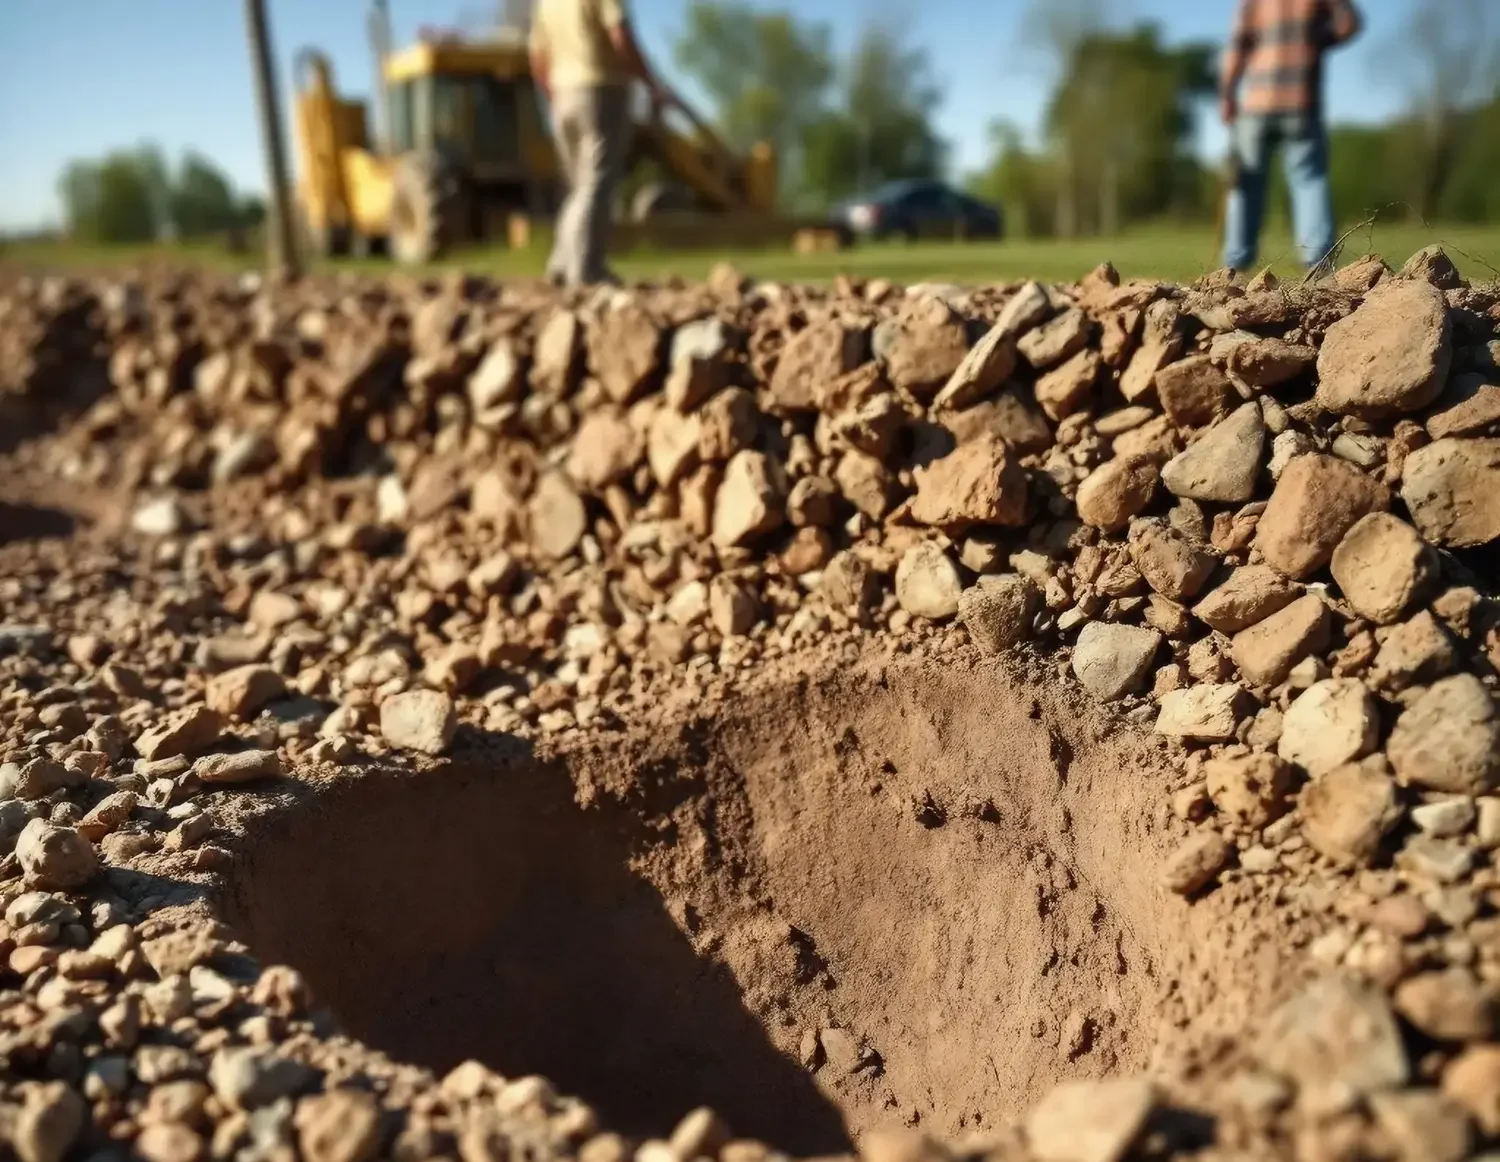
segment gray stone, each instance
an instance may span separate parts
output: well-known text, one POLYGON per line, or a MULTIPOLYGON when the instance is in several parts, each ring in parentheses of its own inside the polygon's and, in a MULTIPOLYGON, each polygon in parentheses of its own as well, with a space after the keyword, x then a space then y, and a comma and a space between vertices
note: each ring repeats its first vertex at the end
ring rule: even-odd
POLYGON ((1174 495, 1204 501, 1223 503, 1241 503, 1253 497, 1264 451, 1266 432, 1259 405, 1246 403, 1222 420, 1211 426, 1183 452, 1168 462, 1162 469, 1162 482, 1174 495))
POLYGON ((417 689, 389 696, 380 705, 380 731, 387 743, 396 748, 412 750, 431 755, 441 755, 451 743, 458 725, 452 697, 434 690, 417 689))
POLYGON ((1425 540, 1448 547, 1473 547, 1490 543, 1500 537, 1500 439, 1449 439, 1443 439, 1409 453, 1404 463, 1401 495, 1425 540))
POLYGON ((1478 677, 1471 674, 1459 674, 1436 682, 1412 701, 1401 714, 1390 736, 1387 753, 1399 779, 1407 784, 1452 794, 1479 795, 1493 791, 1500 782, 1500 718, 1493 697, 1478 677))
POLYGON ((1151 669, 1152 663, 1164 639, 1158 630, 1103 622, 1090 622, 1080 632, 1073 651, 1072 668, 1080 683, 1096 698, 1102 701, 1111 701, 1139 688, 1151 669))
POLYGON ((1243 686, 1233 683, 1205 683, 1171 691, 1161 699, 1160 710, 1154 729, 1158 733, 1173 737, 1209 742, 1234 739, 1239 722, 1248 714, 1248 700, 1243 686))
POLYGON ((1266 1068, 1299 1084, 1316 1109, 1320 1097, 1335 1097, 1341 1090, 1359 1096, 1400 1088, 1409 1080, 1410 1070, 1401 1034, 1386 998, 1375 989, 1338 976, 1326 976, 1307 985, 1261 1021, 1251 1043, 1252 1053, 1266 1068))

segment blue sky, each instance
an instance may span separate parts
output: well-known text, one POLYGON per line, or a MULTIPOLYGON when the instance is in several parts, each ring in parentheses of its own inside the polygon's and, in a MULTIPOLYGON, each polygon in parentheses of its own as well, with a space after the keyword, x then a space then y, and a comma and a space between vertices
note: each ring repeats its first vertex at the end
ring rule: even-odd
MULTIPOLYGON (((239 188, 263 187, 240 0, 0 0, 0 186, 0 229, 35 226, 57 219, 56 179, 66 159, 152 139, 174 156, 185 147, 197 147, 222 165, 239 188)), ((1022 33, 1031 0, 757 0, 764 7, 787 7, 834 26, 837 44, 844 48, 863 19, 904 14, 914 42, 926 48, 947 92, 939 120, 959 173, 983 163, 988 123, 1000 116, 1033 131, 1047 94, 1047 68, 1022 33)), ((364 32, 365 0, 268 0, 284 104, 289 94, 287 63, 301 46, 318 45, 331 56, 339 86, 350 94, 370 92, 371 63, 364 32)), ((1331 67, 1329 103, 1334 118, 1368 120, 1388 115, 1404 101, 1400 79, 1391 74, 1391 45, 1413 0, 1364 0, 1369 29, 1362 41, 1339 55, 1331 67)), ((1233 0, 1117 0, 1118 19, 1156 18, 1174 39, 1222 38, 1230 18, 1233 0)), ((420 26, 451 26, 486 9, 481 0, 390 0, 398 45, 410 41, 420 26)), ((647 52, 672 76, 671 48, 688 0, 632 0, 647 52)), ((1207 125, 1200 145, 1208 152, 1223 147, 1217 125, 1207 125)))

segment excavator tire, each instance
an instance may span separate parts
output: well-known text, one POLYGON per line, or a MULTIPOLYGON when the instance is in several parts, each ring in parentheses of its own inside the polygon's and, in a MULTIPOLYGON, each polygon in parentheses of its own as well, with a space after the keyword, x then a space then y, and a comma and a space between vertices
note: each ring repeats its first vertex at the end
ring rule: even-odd
POLYGON ((389 242, 390 253, 402 264, 423 264, 439 258, 464 239, 464 219, 461 182, 455 169, 436 155, 411 155, 401 160, 393 180, 389 242))

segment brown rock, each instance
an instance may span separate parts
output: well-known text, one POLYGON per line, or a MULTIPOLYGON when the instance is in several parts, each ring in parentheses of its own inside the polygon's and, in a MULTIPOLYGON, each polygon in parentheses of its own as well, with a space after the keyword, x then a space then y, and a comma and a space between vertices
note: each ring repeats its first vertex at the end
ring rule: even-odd
POLYGON ((1005 574, 982 578, 981 583, 962 592, 957 609, 959 619, 980 651, 987 654, 995 654, 1030 637, 1039 597, 1035 585, 1028 579, 1018 574, 1005 574))
POLYGON ((1197 546, 1184 534, 1161 518, 1146 518, 1135 521, 1130 530, 1128 543, 1131 560, 1154 591, 1171 600, 1180 602, 1197 595, 1212 574, 1218 559, 1197 546))
POLYGON ((44 890, 70 891, 81 887, 93 878, 99 867, 98 857, 89 841, 73 828, 53 824, 43 819, 33 818, 25 826, 16 840, 14 853, 27 887, 44 890))
POLYGON ((1231 348, 1226 363, 1228 371, 1250 386, 1263 389, 1274 387, 1296 378, 1312 368, 1318 357, 1317 350, 1308 346, 1289 343, 1279 338, 1270 337, 1250 339, 1231 348))
POLYGON ((1490 988, 1484 986, 1465 968, 1456 968, 1420 973, 1403 981, 1396 989, 1393 998, 1396 1010, 1421 1031, 1434 1039, 1448 1041, 1479 1041, 1492 1039, 1495 1031, 1495 996, 1490 988))
POLYGON ((816 526, 804 526, 798 530, 778 556, 782 570, 789 576, 800 576, 821 569, 832 555, 833 551, 832 537, 827 530, 816 526))
POLYGON ((1327 607, 1318 596, 1308 594, 1235 636, 1231 647, 1231 657, 1245 678, 1255 685, 1274 686, 1283 681, 1298 662, 1311 654, 1322 652, 1329 645, 1330 619, 1327 607))
POLYGON ((1263 566, 1243 566, 1234 570, 1224 582, 1204 597, 1192 610, 1194 616, 1222 634, 1236 634, 1256 624, 1297 600, 1299 590, 1273 569, 1263 566))
POLYGON ((1379 624, 1390 624, 1401 619, 1411 607, 1428 596, 1440 577, 1436 555, 1411 526, 1389 513, 1376 512, 1359 519, 1342 538, 1331 559, 1331 571, 1348 602, 1360 615, 1379 624))
POLYGON ((1205 355, 1189 357, 1163 367, 1155 375, 1155 386, 1167 415, 1178 428, 1198 427, 1214 423, 1228 413, 1231 403, 1236 397, 1232 386, 1222 371, 1205 355))
POLYGON ((784 520, 787 485, 779 464, 758 451, 741 451, 730 460, 714 500, 712 539, 717 548, 728 548, 743 544, 761 534, 779 527, 784 520))
POLYGON ((952 379, 968 353, 969 348, 966 321, 940 298, 933 295, 919 295, 909 299, 897 314, 883 321, 875 328, 872 345, 875 355, 881 360, 890 383, 897 388, 921 396, 936 393, 952 379))
POLYGON ((1054 421, 1058 421, 1082 408, 1088 400, 1100 376, 1103 366, 1100 354, 1090 349, 1084 349, 1058 367, 1039 378, 1035 386, 1035 398, 1048 417, 1054 421))
POLYGON ((643 451, 642 434, 619 408, 606 406, 592 409, 585 414, 575 434, 566 467, 569 476, 582 488, 595 492, 602 491, 609 484, 628 479, 641 459, 643 451))
POLYGON ((559 472, 549 470, 540 477, 527 504, 528 522, 533 546, 544 559, 557 560, 567 556, 577 548, 587 530, 587 514, 583 501, 566 476, 559 472))
POLYGON ((1116 532, 1125 528, 1131 520, 1148 506, 1155 494, 1159 473, 1154 461, 1146 457, 1126 457, 1116 456, 1093 471, 1079 486, 1075 501, 1079 517, 1085 523, 1108 532, 1116 532))
POLYGON ((1500 386, 1490 381, 1494 373, 1469 373, 1454 375, 1437 402, 1438 410, 1429 416, 1425 425, 1428 435, 1434 439, 1491 434, 1500 422, 1500 386))
POLYGON ((206 755, 194 762, 192 772, 205 785, 221 785, 245 783, 262 779, 279 777, 283 772, 280 758, 275 750, 258 749, 238 752, 206 755))
POLYGON ((1484 1132, 1490 1135, 1500 1134, 1500 1045, 1469 1045, 1453 1059, 1444 1070, 1441 1083, 1442 1091, 1466 1109, 1484 1132))
POLYGON ((205 699, 209 709, 223 716, 244 719, 251 718, 269 703, 286 695, 286 684, 280 673, 268 666, 260 665, 247 665, 233 668, 211 678, 206 686, 205 699))
POLYGON ((835 555, 823 571, 821 590, 831 608, 838 610, 853 608, 862 610, 873 604, 878 588, 878 578, 866 562, 851 551, 844 551, 835 555))
POLYGON ((843 498, 872 520, 881 520, 892 504, 893 484, 889 470, 882 461, 865 453, 852 450, 843 455, 835 469, 835 481, 843 498))
POLYGON ((1500 439, 1442 439, 1411 452, 1404 462, 1401 495, 1425 540, 1450 547, 1471 547, 1487 544, 1500 537, 1500 439))
POLYGON ((785 412, 817 409, 823 388, 865 361, 868 349, 868 334, 862 330, 849 329, 834 320, 811 324, 787 341, 768 386, 769 394, 777 410, 785 412))
POLYGON ((647 392, 659 377, 664 349, 664 336, 660 327, 642 308, 631 300, 604 311, 594 319, 588 329, 587 342, 590 366, 609 397, 618 404, 628 404, 647 392))
POLYGON ((1370 669, 1369 680, 1380 691, 1387 694, 1397 694, 1415 685, 1433 682, 1453 671, 1459 661, 1452 642, 1444 629, 1430 611, 1423 610, 1406 622, 1392 627, 1380 648, 1370 669))
POLYGON ((1257 526, 1256 544, 1268 563, 1290 577, 1303 579, 1329 563, 1337 546, 1353 525, 1369 513, 1389 507, 1390 493, 1383 485, 1337 457, 1313 454, 1297 457, 1287 465, 1257 526))
POLYGON ((1317 401, 1326 411, 1375 418, 1417 411, 1435 401, 1446 382, 1452 359, 1452 336, 1446 303, 1440 291, 1424 283, 1395 281, 1371 292, 1357 310, 1328 328, 1319 355, 1317 401))
POLYGON ((1400 819, 1395 786, 1384 759, 1377 755, 1360 762, 1350 762, 1335 767, 1310 780, 1300 795, 1298 804, 1304 836, 1314 849, 1338 865, 1369 866, 1378 853, 1382 839, 1400 819))
POLYGON ((750 393, 740 388, 730 388, 716 394, 703 405, 698 414, 701 427, 699 454, 704 461, 712 463, 726 461, 739 451, 748 448, 755 440, 759 423, 760 414, 750 393))
POLYGON ((299 1103, 294 1117, 301 1157, 307 1162, 369 1162, 379 1151, 381 1139, 381 1111, 375 1099, 361 1091, 350 1089, 332 1089, 326 1092, 303 1098, 299 1103))
POLYGON ((79 1136, 88 1118, 88 1108, 82 1097, 64 1082, 46 1082, 30 1089, 10 1125, 10 1144, 20 1162, 61 1162, 79 1136))
POLYGON ((1179 845, 1163 866, 1160 878, 1163 887, 1173 893, 1186 896, 1196 894, 1209 885, 1232 860, 1235 851, 1223 838, 1213 831, 1203 831, 1179 845))
POLYGON ((1204 773, 1208 793, 1218 813, 1240 825, 1255 829, 1262 828, 1285 813, 1293 780, 1291 767, 1272 754, 1247 754, 1216 758, 1205 764, 1204 773))
POLYGON ((1017 389, 1009 389, 963 410, 943 412, 938 418, 959 444, 978 439, 1000 438, 1021 454, 1044 451, 1052 446, 1054 438, 1044 415, 1036 407, 1025 400, 1017 389))
POLYGON ((915 521, 957 531, 974 524, 993 524, 1018 528, 1027 520, 1028 482, 1017 457, 1003 441, 994 438, 967 442, 946 456, 917 471, 917 493, 910 510, 915 521))
POLYGON ((883 392, 869 398, 856 407, 833 418, 831 425, 834 431, 853 448, 877 457, 885 457, 889 455, 902 429, 912 418, 900 401, 893 393, 883 392))
POLYGON ((146 1162, 201 1162, 207 1151, 207 1145, 201 1135, 187 1125, 175 1123, 158 1123, 145 1126, 135 1140, 133 1152, 146 1162))
POLYGON ((714 627, 725 637, 742 636, 748 633, 760 619, 759 603, 749 589, 727 575, 721 574, 714 577, 709 586, 709 615, 714 627))
POLYGON ((1046 323, 1030 331, 1020 338, 1017 345, 1020 354, 1037 370, 1044 371, 1065 361, 1087 346, 1093 326, 1086 315, 1078 308, 1071 308, 1046 323))
POLYGON ((170 716, 147 731, 136 740, 136 750, 140 757, 149 761, 181 755, 192 755, 209 748, 222 736, 225 725, 222 715, 206 706, 196 706, 170 716))
POLYGON ((1014 372, 1018 357, 1014 335, 1007 332, 1003 320, 993 327, 966 353, 948 381, 933 400, 934 410, 962 409, 990 395, 1014 372))
POLYGON ((834 482, 823 476, 814 475, 801 477, 792 485, 787 502, 787 513, 789 521, 796 527, 814 526, 825 527, 831 525, 836 521, 840 490, 834 482))

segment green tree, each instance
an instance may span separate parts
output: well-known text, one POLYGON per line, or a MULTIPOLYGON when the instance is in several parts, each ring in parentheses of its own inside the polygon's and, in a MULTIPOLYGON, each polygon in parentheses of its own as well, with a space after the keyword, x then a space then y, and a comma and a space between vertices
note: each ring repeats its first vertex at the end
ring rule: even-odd
POLYGON ((1079 222, 1101 232, 1112 233, 1128 222, 1164 213, 1191 211, 1199 184, 1192 179, 1191 147, 1198 109, 1214 92, 1213 47, 1199 44, 1165 46, 1158 26, 1148 23, 1122 33, 1100 32, 1084 35, 1075 45, 1065 71, 1046 109, 1045 130, 1056 151, 1070 161, 1065 179, 1076 183, 1072 193, 1080 202, 1079 222))
POLYGON ((942 95, 923 49, 903 46, 898 32, 888 25, 874 21, 865 28, 844 70, 839 104, 809 124, 803 135, 804 184, 811 200, 827 203, 899 178, 930 178, 940 176, 946 160, 946 146, 932 122, 942 95))
POLYGON ((687 10, 685 27, 674 48, 678 67, 702 87, 712 105, 712 120, 729 145, 743 151, 759 140, 767 142, 777 149, 784 188, 796 187, 800 170, 798 151, 805 128, 821 115, 835 72, 829 27, 801 20, 790 11, 762 11, 741 0, 692 0, 687 10))
POLYGON ((158 236, 158 221, 149 174, 140 164, 140 157, 131 152, 115 152, 98 161, 73 161, 65 168, 59 187, 70 234, 85 241, 100 243, 136 243, 152 241, 158 236))
POLYGON ((999 204, 1004 210, 1007 233, 1018 237, 1046 237, 1055 233, 1055 168, 1048 158, 1026 149, 1020 130, 1013 123, 1001 120, 990 124, 989 135, 992 160, 985 168, 968 176, 966 186, 978 197, 999 204))
POLYGON ((232 186, 221 170, 197 153, 189 152, 183 158, 171 186, 169 199, 170 215, 178 236, 185 238, 201 237, 226 230, 239 223, 241 215, 232 186))

